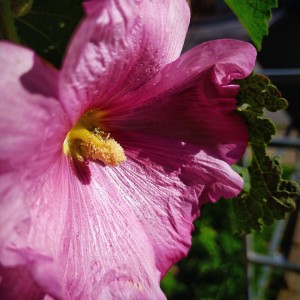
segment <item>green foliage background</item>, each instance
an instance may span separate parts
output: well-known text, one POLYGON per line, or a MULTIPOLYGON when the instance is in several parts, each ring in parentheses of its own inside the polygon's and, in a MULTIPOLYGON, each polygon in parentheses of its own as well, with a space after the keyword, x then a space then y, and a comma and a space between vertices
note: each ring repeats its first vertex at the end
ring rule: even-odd
POLYGON ((234 228, 231 200, 222 200, 216 203, 204 206, 201 212, 201 220, 196 222, 193 237, 192 247, 188 256, 171 269, 162 282, 161 285, 169 300, 182 300, 180 299, 203 300, 229 300, 233 299, 238 300, 246 299, 245 245, 243 237, 233 234, 234 228))
POLYGON ((39 55, 59 68, 68 42, 80 20, 83 16, 82 0, 34 0, 32 8, 27 15, 15 19, 16 28, 22 44, 34 49, 39 55))

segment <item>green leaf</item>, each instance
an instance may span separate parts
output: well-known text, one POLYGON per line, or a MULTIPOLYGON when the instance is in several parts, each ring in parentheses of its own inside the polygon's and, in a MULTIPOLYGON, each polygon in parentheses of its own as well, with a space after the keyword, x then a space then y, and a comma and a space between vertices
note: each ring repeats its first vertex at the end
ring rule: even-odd
POLYGON ((30 12, 31 9, 33 4, 33 0, 12 0, 10 1, 11 5, 11 9, 14 16, 17 17, 23 16, 30 12))
POLYGON ((51 63, 58 67, 60 66, 67 44, 73 32, 83 15, 82 0, 35 0, 31 10, 25 16, 17 18, 15 22, 20 39, 23 44, 33 49, 42 57, 51 63))
POLYGON ((271 9, 278 6, 277 0, 225 0, 225 3, 228 5, 238 18, 247 31, 251 39, 254 43, 258 50, 260 50, 263 36, 268 35, 268 21, 272 18, 271 9))
POLYGON ((277 157, 271 158, 266 152, 266 148, 272 137, 275 133, 275 128, 271 121, 263 118, 265 108, 266 109, 273 112, 287 107, 287 103, 285 99, 281 98, 279 93, 275 86, 272 85, 267 77, 260 75, 252 74, 244 80, 239 80, 240 90, 237 99, 237 111, 243 118, 248 125, 249 137, 249 146, 252 156, 252 160, 250 166, 246 169, 236 169, 245 179, 246 183, 246 187, 242 193, 233 201, 233 209, 235 216, 238 231, 242 233, 249 233, 253 230, 260 231, 263 225, 270 225, 276 220, 283 219, 287 213, 295 209, 295 200, 300 194, 299 186, 294 182, 286 181, 281 178, 282 171, 277 157))

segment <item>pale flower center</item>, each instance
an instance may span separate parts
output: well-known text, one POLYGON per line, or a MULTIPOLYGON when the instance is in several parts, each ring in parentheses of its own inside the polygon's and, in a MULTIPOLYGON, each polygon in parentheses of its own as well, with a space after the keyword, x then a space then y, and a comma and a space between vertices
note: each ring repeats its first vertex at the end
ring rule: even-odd
POLYGON ((116 166, 126 161, 126 157, 123 148, 114 139, 110 137, 110 133, 101 130, 100 122, 102 114, 100 111, 95 111, 91 110, 84 114, 75 125, 68 133, 64 142, 63 150, 65 154, 81 162, 88 160, 100 160, 105 164, 111 166, 116 166))

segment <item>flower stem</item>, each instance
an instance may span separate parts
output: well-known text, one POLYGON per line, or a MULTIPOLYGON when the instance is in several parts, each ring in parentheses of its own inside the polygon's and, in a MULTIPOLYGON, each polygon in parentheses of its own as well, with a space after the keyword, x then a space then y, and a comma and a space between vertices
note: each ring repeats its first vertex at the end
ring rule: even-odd
POLYGON ((0 31, 3 39, 5 39, 16 43, 20 43, 20 41, 17 33, 12 14, 10 0, 0 0, 0 31))

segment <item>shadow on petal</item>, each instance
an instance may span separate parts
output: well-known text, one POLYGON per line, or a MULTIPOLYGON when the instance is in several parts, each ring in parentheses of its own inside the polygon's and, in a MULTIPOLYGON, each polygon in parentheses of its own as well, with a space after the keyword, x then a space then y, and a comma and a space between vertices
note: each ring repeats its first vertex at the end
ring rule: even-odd
POLYGON ((91 180, 91 172, 87 162, 81 162, 75 159, 73 159, 73 163, 72 164, 74 172, 79 181, 84 185, 86 185, 90 184, 91 180))
POLYGON ((34 56, 33 60, 33 64, 30 70, 28 71, 20 77, 20 81, 23 86, 29 93, 34 94, 38 94, 42 95, 46 97, 52 97, 58 99, 58 73, 55 68, 45 61, 36 56, 34 56))
POLYGON ((0 289, 0 298, 4 300, 23 299, 30 299, 34 300, 43 299, 45 294, 37 285, 33 280, 31 275, 29 271, 26 266, 8 267, 4 267, 0 265, 1 284, 0 289))

